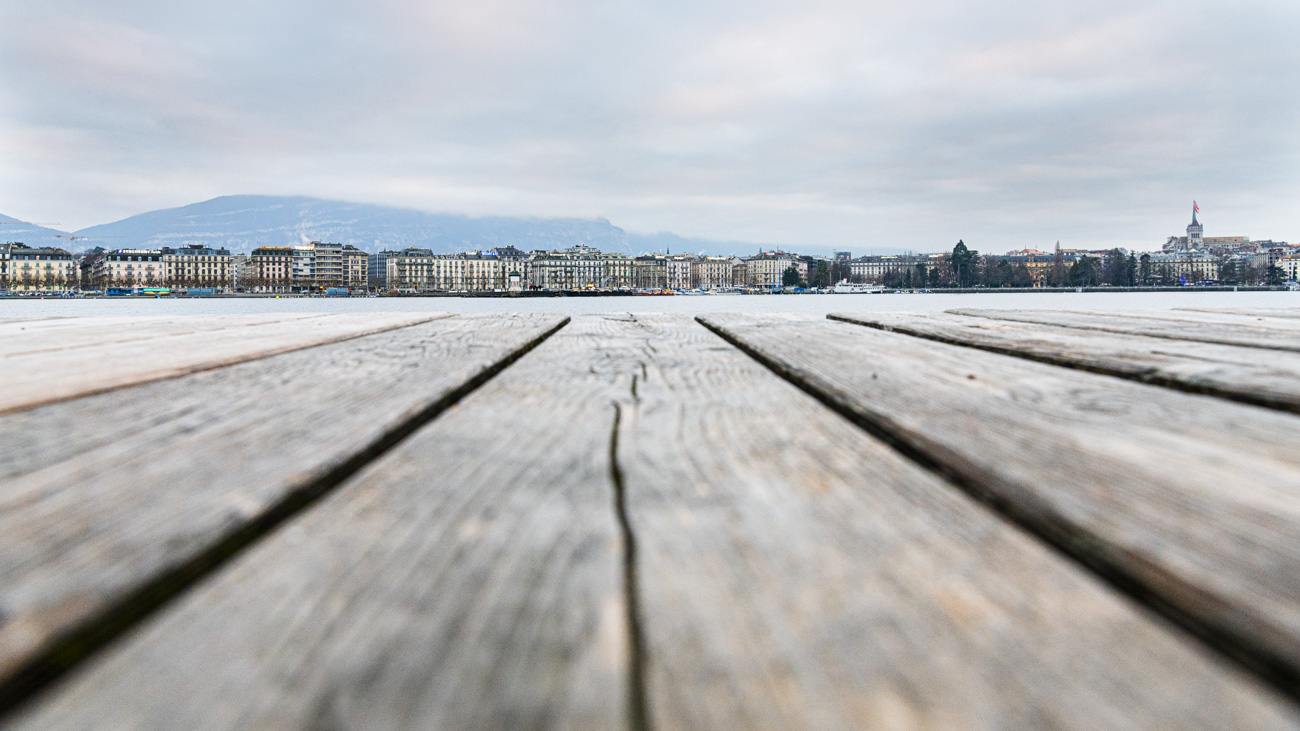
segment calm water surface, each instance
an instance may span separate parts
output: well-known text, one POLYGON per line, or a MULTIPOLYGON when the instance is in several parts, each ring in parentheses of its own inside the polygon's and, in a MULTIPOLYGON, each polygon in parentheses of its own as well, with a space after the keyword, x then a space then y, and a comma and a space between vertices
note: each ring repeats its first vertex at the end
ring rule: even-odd
POLYGON ((363 298, 297 298, 34 300, 11 298, 0 299, 0 317, 183 315, 292 312, 392 312, 448 311, 460 313, 557 312, 572 314, 615 312, 649 313, 653 312, 696 313, 714 312, 795 313, 822 316, 830 312, 863 311, 939 311, 955 308, 992 308, 1090 310, 1154 310, 1187 307, 1300 307, 1300 292, 1141 292, 1137 293, 1069 292, 1065 293, 1026 293, 932 294, 648 296, 525 298, 409 298, 387 297, 363 298))

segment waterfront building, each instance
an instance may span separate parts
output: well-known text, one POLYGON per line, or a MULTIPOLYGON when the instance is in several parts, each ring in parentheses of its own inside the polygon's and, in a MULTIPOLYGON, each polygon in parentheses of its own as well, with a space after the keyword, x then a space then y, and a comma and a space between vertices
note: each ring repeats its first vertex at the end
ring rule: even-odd
MULTIPOLYGON (((1033 249, 1024 249, 1009 252, 1001 258, 1014 266, 1025 266, 1032 278, 1034 287, 1045 286, 1055 258, 1055 254, 1033 249)), ((1073 263, 1074 259, 1073 255, 1067 257, 1062 251, 1063 263, 1067 266, 1073 263)))
POLYGON ((1276 261, 1275 266, 1279 267, 1285 274, 1287 281, 1300 281, 1300 254, 1289 254, 1282 257, 1276 261))
POLYGON ((454 291, 477 292, 504 289, 502 267, 498 255, 492 252, 476 252, 438 255, 433 258, 433 267, 430 285, 432 289, 443 291, 454 291))
POLYGON ((226 288, 232 283, 231 259, 230 251, 223 248, 212 248, 197 243, 180 248, 163 247, 160 251, 166 272, 166 280, 168 284, 181 287, 226 288))
POLYGON ((732 286, 732 276, 735 268, 734 261, 741 261, 727 257, 705 257, 691 261, 690 286, 700 289, 708 290, 732 286))
POLYGON ((691 273, 695 257, 688 255, 674 255, 666 258, 665 266, 666 287, 677 290, 693 288, 691 273))
POLYGON ((911 268, 923 263, 929 265, 929 259, 927 255, 900 254, 902 255, 886 255, 866 256, 850 261, 849 265, 850 275, 855 281, 870 282, 882 282, 892 274, 900 274, 911 268))
POLYGON ((0 245, 0 290, 8 290, 10 283, 9 269, 10 253, 10 248, 14 245, 11 241, 0 245))
POLYGON ((368 274, 368 253, 352 245, 345 245, 342 249, 342 285, 348 287, 358 287, 363 288, 367 286, 368 274))
POLYGON ((663 290, 668 286, 667 275, 667 256, 654 254, 647 254, 632 258, 633 288, 647 290, 663 290))
POLYGON ((1220 269, 1218 260, 1208 255, 1189 252, 1182 253, 1150 253, 1150 262, 1153 270, 1160 278, 1187 283, 1194 283, 1204 281, 1219 281, 1220 269))
POLYGON ((308 253, 304 258, 308 259, 305 277, 301 275, 298 263, 300 257, 295 256, 295 279, 309 281, 314 285, 326 287, 339 287, 344 285, 346 281, 344 263, 344 249, 343 244, 313 241, 307 247, 303 247, 308 253))
POLYGON ((378 290, 387 289, 387 260, 390 254, 395 253, 387 250, 367 255, 367 285, 371 288, 378 290))
POLYGON ((285 246, 265 246, 254 249, 249 256, 249 271, 251 275, 246 285, 260 291, 284 291, 292 285, 294 277, 295 249, 285 246))
POLYGON ((169 273, 161 251, 140 249, 119 249, 106 252, 96 261, 94 277, 95 281, 105 287, 156 287, 164 285, 169 279, 169 273))
POLYGON ((0 245, 0 264, 3 268, 3 280, 11 291, 46 292, 68 291, 77 287, 78 275, 71 252, 57 248, 32 248, 19 243, 0 245))
POLYGON ((230 256, 230 279, 229 286, 233 288, 243 288, 249 286, 249 283, 253 276, 253 268, 251 264, 251 257, 247 254, 235 254, 230 256))
POLYGON ((312 245, 292 247, 292 254, 290 278, 293 282, 305 284, 312 281, 315 267, 315 251, 312 245))
POLYGON ((784 272, 792 266, 796 267, 802 281, 807 279, 807 263, 795 255, 780 251, 774 252, 764 252, 745 260, 745 283, 747 287, 767 289, 778 288, 782 286, 784 272))
POLYGON ((385 259, 385 286, 391 290, 427 290, 431 288, 435 256, 431 250, 412 247, 399 251, 389 251, 385 259))

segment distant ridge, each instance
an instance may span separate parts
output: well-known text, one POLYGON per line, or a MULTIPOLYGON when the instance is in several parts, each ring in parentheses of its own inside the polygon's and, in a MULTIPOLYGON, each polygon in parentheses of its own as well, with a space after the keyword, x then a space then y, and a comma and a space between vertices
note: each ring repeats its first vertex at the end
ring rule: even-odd
MULTIPOLYGON (((157 210, 78 230, 75 247, 55 229, 26 226, 0 226, 0 241, 21 241, 31 246, 56 246, 81 252, 100 245, 107 249, 177 247, 195 244, 223 248, 242 254, 261 246, 299 245, 314 240, 351 244, 369 252, 410 247, 428 248, 438 253, 452 253, 512 245, 522 250, 563 249, 579 244, 630 255, 657 252, 750 256, 759 251, 779 248, 805 254, 831 254, 829 246, 777 246, 768 244, 688 238, 669 232, 646 234, 630 233, 602 218, 477 217, 300 196, 230 195, 175 208, 157 210)), ((16 220, 0 215, 0 220, 16 220)))
POLYGON ((611 251, 629 251, 626 232, 603 219, 546 219, 495 217, 481 218, 315 198, 237 195, 221 197, 177 208, 158 210, 77 231, 77 235, 112 237, 113 245, 150 248, 196 244, 229 248, 233 252, 247 252, 262 245, 299 245, 314 239, 354 245, 368 251, 421 247, 440 252, 455 252, 510 245, 523 249, 568 247, 580 243, 611 251))
MULTIPOLYGON (((0 225, 0 243, 11 242, 19 242, 34 248, 43 247, 56 247, 70 250, 70 241, 65 238, 58 238, 59 234, 66 236, 67 232, 51 228, 26 224, 0 225)), ((18 221, 23 220, 0 214, 0 221, 18 221)))

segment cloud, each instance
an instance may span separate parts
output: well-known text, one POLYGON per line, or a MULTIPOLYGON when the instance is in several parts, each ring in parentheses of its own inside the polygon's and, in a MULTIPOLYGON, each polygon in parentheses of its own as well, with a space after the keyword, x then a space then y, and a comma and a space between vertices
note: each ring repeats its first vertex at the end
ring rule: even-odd
POLYGON ((1287 32, 1300 25, 1300 9, 1290 2, 993 2, 672 2, 524 0, 228 3, 190 7, 162 2, 51 0, 6 5, 0 15, 0 198, 7 213, 82 226, 223 194, 244 192, 316 195, 474 214, 606 216, 625 228, 721 239, 866 248, 938 249, 960 238, 991 251, 1066 241, 1076 245, 1154 246, 1182 226, 1191 197, 1199 199, 1213 233, 1300 239, 1293 214, 1300 146, 1291 122, 1300 110, 1300 53, 1287 32))

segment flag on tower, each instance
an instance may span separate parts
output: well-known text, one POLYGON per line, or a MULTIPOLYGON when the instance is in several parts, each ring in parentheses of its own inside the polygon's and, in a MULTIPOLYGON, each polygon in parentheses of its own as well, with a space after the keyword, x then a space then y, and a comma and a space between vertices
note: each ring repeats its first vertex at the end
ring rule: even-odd
POLYGON ((1199 213, 1199 207, 1196 202, 1195 200, 1193 205, 1194 211, 1194 213, 1199 213))

